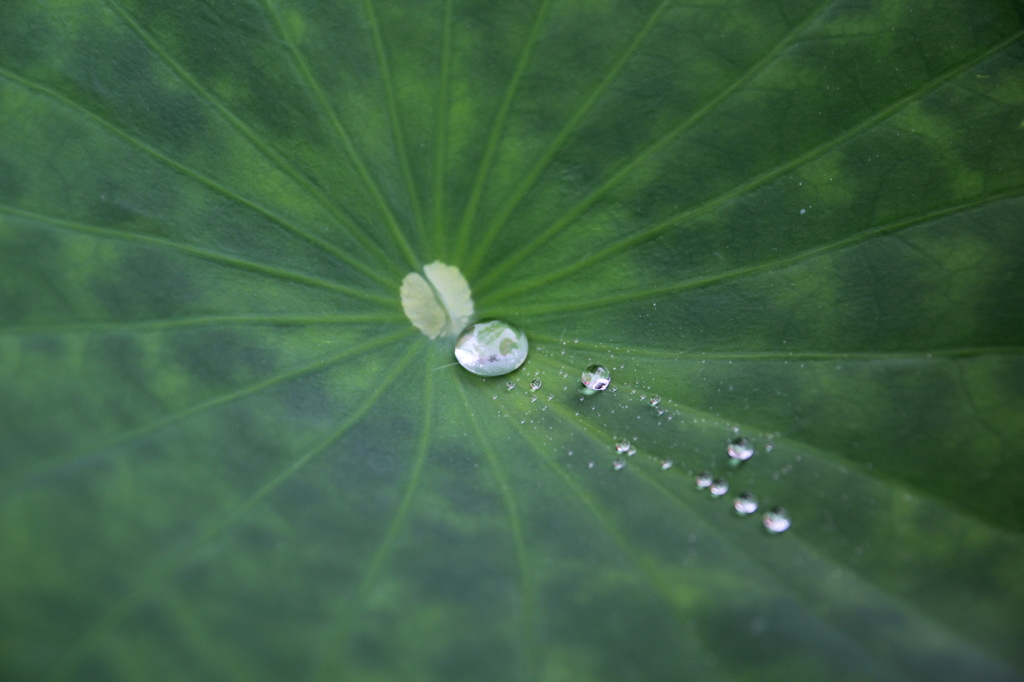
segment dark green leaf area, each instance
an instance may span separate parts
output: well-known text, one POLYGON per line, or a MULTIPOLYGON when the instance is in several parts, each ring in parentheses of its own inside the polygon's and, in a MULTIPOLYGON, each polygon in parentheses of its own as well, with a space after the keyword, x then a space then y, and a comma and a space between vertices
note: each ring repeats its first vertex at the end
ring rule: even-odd
POLYGON ((591 682, 706 680, 1024 680, 1024 621, 1024 324, 1024 15, 1018 0, 600 0, 223 0, 0 1, 0 678, 7 681, 292 680, 591 682), (531 348, 524 366, 508 376, 481 379, 454 363, 451 338, 427 339, 403 313, 402 279, 436 260, 456 267, 469 281, 476 321, 496 316, 525 331, 531 348), (596 363, 612 373, 607 391, 581 394, 581 372, 596 363), (763 512, 784 506, 793 526, 777 536, 765 530, 763 512), (744 437, 755 452, 745 463, 730 459, 726 447, 744 437), (740 516, 732 503, 744 491, 757 496, 758 512, 740 516), (717 498, 694 481, 704 470, 716 479, 717 498))

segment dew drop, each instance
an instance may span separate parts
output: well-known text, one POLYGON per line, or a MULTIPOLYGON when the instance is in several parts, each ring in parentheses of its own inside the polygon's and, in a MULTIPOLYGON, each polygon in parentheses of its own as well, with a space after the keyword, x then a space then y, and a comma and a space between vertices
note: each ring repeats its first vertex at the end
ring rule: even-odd
POLYGON ((728 456, 736 460, 743 461, 748 460, 754 453, 754 449, 746 438, 737 438, 728 444, 727 448, 728 456))
POLYGON ((637 450, 635 446, 630 445, 626 452, 627 456, 634 456, 637 452, 637 450))
POLYGON ((789 529, 791 525, 790 517, 787 511, 781 507, 776 507, 763 515, 763 525, 770 533, 781 533, 789 529))
POLYGON ((673 465, 673 461, 670 459, 666 459, 661 461, 661 468, 662 470, 666 470, 670 469, 673 465))
POLYGON ((713 479, 711 474, 707 471, 702 471, 696 475, 695 479, 696 485, 700 488, 707 488, 711 486, 713 479))
POLYGON ((715 478, 709 486, 709 490, 712 495, 716 497, 720 497, 728 492, 729 486, 728 482, 721 478, 715 478))
POLYGON ((744 492, 735 498, 733 504, 734 508, 739 515, 745 516, 755 512, 758 508, 758 502, 757 497, 752 493, 748 492, 744 492))
POLYGON ((526 359, 529 347, 526 335, 516 327, 502 320, 489 320, 468 326, 462 332, 456 342, 454 351, 457 361, 467 370, 480 376, 499 376, 513 371, 522 365, 526 359))
POLYGON ((530 383, 530 389, 536 391, 542 387, 542 381, 538 378, 534 378, 530 383))
POLYGON ((603 366, 595 364, 588 367, 582 374, 582 383, 588 388, 595 391, 604 391, 608 386, 611 378, 610 371, 603 366))
POLYGON ((552 394, 548 394, 547 399, 548 401, 552 401, 553 400, 555 396, 552 394))
POLYGON ((652 406, 656 406, 660 404, 661 400, 660 396, 655 394, 650 397, 649 401, 652 406))
POLYGON ((765 445, 764 449, 766 453, 771 452, 773 451, 774 447, 773 443, 769 443, 765 445))
POLYGON ((622 439, 615 442, 615 448, 618 453, 626 453, 630 448, 630 442, 626 439, 622 439))
POLYGON ((619 471, 623 469, 626 465, 626 461, 620 458, 614 461, 612 466, 615 471, 619 471))
POLYGON ((516 383, 513 381, 507 381, 506 384, 507 390, 512 391, 516 387, 516 383))

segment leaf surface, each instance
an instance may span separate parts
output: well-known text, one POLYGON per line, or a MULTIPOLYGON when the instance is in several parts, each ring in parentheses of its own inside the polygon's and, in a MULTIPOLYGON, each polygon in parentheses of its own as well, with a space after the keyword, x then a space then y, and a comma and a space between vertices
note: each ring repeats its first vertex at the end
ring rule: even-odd
POLYGON ((0 4, 0 675, 9 680, 1024 680, 1024 447, 1024 11, 1016 0, 599 1, 195 0, 14 0, 0 4), (423 325, 440 330, 457 311, 510 320, 530 337, 530 357, 515 374, 482 380, 453 363, 451 329, 431 340, 407 319, 399 289, 409 273, 425 274, 416 301, 440 306, 423 325), (581 395, 580 372, 595 362, 611 369, 610 389, 581 395), (787 508, 793 528, 777 537, 764 531, 762 511, 787 508), (756 448, 750 461, 732 466, 725 446, 743 436, 756 448), (692 482, 705 469, 729 484, 719 500, 692 482), (759 513, 739 518, 731 499, 745 490, 758 496, 759 513), (471 291, 442 292, 430 271, 471 291), (638 450, 633 457, 615 451, 622 438, 638 450))

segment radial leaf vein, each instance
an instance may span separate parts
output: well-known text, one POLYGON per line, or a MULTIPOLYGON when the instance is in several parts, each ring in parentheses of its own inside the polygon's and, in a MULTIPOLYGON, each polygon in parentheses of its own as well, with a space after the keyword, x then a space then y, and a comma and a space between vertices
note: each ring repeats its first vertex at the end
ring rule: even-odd
MULTIPOLYGON (((676 350, 596 342, 582 339, 572 347, 601 352, 624 353, 632 357, 641 357, 684 360, 741 361, 781 360, 788 361, 798 360, 817 361, 850 360, 879 361, 929 360, 935 358, 968 358, 995 355, 1013 355, 1024 354, 1024 347, 1014 346, 995 346, 916 350, 912 351, 844 352, 839 351, 829 352, 806 351, 780 352, 726 352, 706 351, 695 348, 676 350)), ((558 344, 562 341, 557 337, 536 332, 531 334, 532 340, 558 344)))
MULTIPOLYGON (((909 94, 856 124, 842 133, 789 161, 770 169, 698 206, 682 211, 651 227, 631 235, 593 255, 579 260, 561 270, 532 280, 532 286, 551 283, 586 268, 590 268, 606 258, 654 239, 666 231, 713 210, 801 166, 822 156, 871 126, 888 118, 927 93, 940 87, 1015 42, 1024 35, 1023 31, 1002 41, 979 55, 955 65, 922 85, 909 94)), ((490 276, 480 280, 477 286, 481 290, 489 284, 490 276)), ((996 199, 1006 197, 1001 194, 996 199)))
POLYGON ((97 445, 62 456, 52 457, 35 463, 24 470, 15 473, 0 491, 0 501, 16 492, 27 490, 32 479, 41 478, 84 460, 101 454, 114 447, 141 437, 196 415, 208 412, 224 405, 258 393, 278 384, 326 369, 347 359, 401 340, 414 334, 414 329, 408 328, 395 333, 371 339, 363 343, 352 346, 341 353, 288 370, 235 390, 221 394, 171 413, 135 428, 110 436, 97 445))
POLYGON ((154 558, 140 577, 134 581, 135 587, 94 621, 60 659, 47 677, 48 682, 70 679, 74 673, 75 667, 93 644, 108 630, 130 614, 152 594, 164 586, 168 580, 212 540, 230 528, 274 491, 302 470, 315 458, 337 441, 370 410, 405 369, 422 346, 414 343, 408 352, 361 402, 358 408, 344 418, 330 434, 295 459, 286 467, 267 481, 249 497, 209 523, 189 547, 169 558, 154 558))
POLYGON ((467 247, 476 213, 500 140, 506 118, 510 110, 521 80, 525 72, 547 14, 550 0, 541 0, 535 19, 528 35, 523 44, 519 59, 506 90, 498 112, 495 116, 477 174, 460 224, 454 257, 457 262, 462 258, 467 247))
POLYGON ((340 657, 344 651, 344 644, 350 632, 352 621, 363 605, 370 588, 376 581, 388 558, 393 551, 395 541, 405 524, 414 498, 417 493, 430 446, 431 427, 434 413, 435 394, 433 372, 427 371, 431 357, 428 353, 424 364, 425 383, 424 390, 424 421, 410 477, 398 507, 372 558, 366 571, 352 597, 344 601, 337 613, 329 634, 325 640, 326 646, 313 679, 317 681, 332 679, 340 657))
MULTIPOLYGON (((1024 195, 1024 188, 1017 187, 1008 191, 868 228, 850 235, 784 257, 729 270, 713 275, 688 279, 669 285, 648 288, 638 291, 576 302, 554 303, 516 307, 518 314, 535 314, 587 310, 628 302, 632 302, 733 281, 767 271, 783 268, 827 253, 851 247, 872 238, 892 234, 959 213, 976 210, 997 202, 1017 199, 1024 195)), ((558 273, 525 281, 481 300, 481 305, 492 305, 511 296, 521 294, 566 276, 577 268, 572 266, 558 273)), ((622 250, 622 246, 613 246, 594 257, 608 257, 612 250, 622 250)))
POLYGON ((479 281, 478 287, 482 290, 491 286, 525 259, 538 248, 575 221, 601 197, 618 184, 634 169, 685 131, 689 130, 723 102, 775 62, 778 58, 825 9, 836 0, 825 0, 795 25, 760 59, 736 79, 689 117, 671 129, 625 163, 606 180, 543 232, 525 245, 507 256, 479 281))
MULTIPOLYGON (((405 182, 417 232, 421 239, 421 245, 425 245, 425 229, 419 197, 411 170, 405 136, 399 115, 394 86, 379 20, 374 5, 374 0, 364 0, 364 6, 369 20, 379 67, 383 81, 387 101, 389 121, 402 175, 405 182)), ((402 232, 395 223, 395 237, 414 270, 420 268, 421 264, 402 232)))
POLYGON ((369 171, 361 155, 356 148, 347 130, 342 124, 334 107, 328 99, 323 89, 295 41, 288 34, 271 0, 262 0, 265 9, 291 53, 300 73, 313 93, 318 104, 328 117, 348 156, 355 166, 360 178, 373 197, 387 224, 393 237, 400 246, 410 265, 416 270, 419 266, 418 262, 410 248, 391 208, 382 195, 379 185, 369 171))
MULTIPOLYGON (((936 496, 932 492, 918 487, 909 481, 888 475, 877 468, 868 469, 859 461, 850 459, 841 453, 822 448, 812 444, 786 436, 776 436, 773 441, 777 445, 783 444, 797 449, 811 457, 824 461, 840 465, 865 477, 889 485, 893 485, 912 492, 916 495, 944 509, 954 515, 997 531, 1002 532, 997 526, 949 500, 936 496)), ((721 427, 723 433, 729 432, 732 427, 737 427, 746 432, 758 432, 762 428, 731 418, 727 421, 720 416, 699 409, 678 401, 663 392, 659 394, 663 405, 679 411, 692 420, 721 427)), ((595 424, 587 423, 585 429, 581 420, 581 428, 597 441, 606 443, 612 441, 612 437, 595 424), (593 435, 600 432, 600 437, 593 435)), ((557 361, 540 353, 536 353, 531 357, 555 369, 562 367, 557 361)), ((555 405, 556 410, 565 420, 574 421, 567 411, 555 405)))
MULTIPOLYGON (((242 194, 183 164, 176 162, 157 149, 49 87, 22 77, 0 66, 1 76, 26 88, 44 95, 82 114, 98 125, 175 171, 200 183, 228 199, 267 218, 288 232, 299 237, 389 288, 395 287, 394 281, 382 275, 375 269, 367 266, 335 245, 311 233, 256 202, 246 198, 242 194)), ((401 276, 404 272, 397 270, 389 259, 382 262, 401 276)))
POLYGON ((435 149, 433 187, 434 198, 433 205, 433 221, 434 249, 435 255, 447 261, 447 244, 444 238, 445 204, 444 198, 445 190, 445 159, 447 152, 447 126, 449 111, 449 96, 452 54, 452 10, 453 0, 445 0, 442 33, 441 61, 439 91, 435 125, 435 149))
MULTIPOLYGON (((675 597, 668 580, 662 575, 661 569, 654 560, 631 543, 602 509, 587 493, 550 455, 546 449, 535 441, 526 430, 520 428, 519 432, 524 441, 536 452, 540 460, 563 480, 566 485, 595 519, 602 530, 613 539, 622 553, 641 573, 669 607, 677 620, 685 627, 691 616, 675 597)), ((698 645, 700 649, 698 658, 704 666, 708 666, 706 661, 711 653, 708 643, 703 635, 695 634, 696 642, 687 642, 698 645)))
POLYGON ((359 228, 324 191, 321 187, 300 171, 278 151, 267 143, 215 96, 201 85, 178 61, 115 0, 104 0, 111 8, 139 38, 145 42, 177 76, 211 106, 271 163, 283 173, 291 178, 335 217, 338 223, 351 236, 361 243, 365 249, 391 268, 395 267, 394 263, 365 230, 359 228))
MULTIPOLYGON (((889 647, 873 646, 848 630, 842 619, 826 619, 820 612, 819 599, 801 594, 801 581, 788 579, 785 572, 766 567, 765 563, 751 559, 750 564, 760 569, 764 576, 784 589, 787 595, 802 606, 808 614, 839 635, 876 661, 895 671, 900 671, 896 678, 908 676, 917 677, 917 669, 908 669, 902 661, 889 658, 893 652, 889 647)), ((840 564, 810 545, 797 534, 791 534, 786 540, 802 547, 804 553, 852 575, 881 599, 891 603, 894 608, 921 620, 953 641, 964 642, 964 638, 950 631, 947 626, 902 596, 884 589, 868 576, 849 563, 840 564)), ((684 511, 723 542, 739 554, 748 554, 747 548, 730 539, 700 515, 675 492, 644 468, 635 467, 636 474, 673 504, 684 511)))
POLYGON ((567 141, 579 129, 579 124, 618 76, 657 23, 667 8, 672 4, 673 0, 664 0, 655 10, 594 90, 568 121, 545 152, 513 191, 504 206, 479 239, 479 243, 467 267, 467 275, 471 277, 477 273, 489 247, 520 203, 567 141))
POLYGON ((333 280, 319 277, 303 272, 269 265, 248 259, 178 242, 173 240, 126 231, 100 227, 81 222, 53 217, 0 204, 0 212, 43 222, 55 227, 107 239, 136 242, 154 248, 175 251, 194 257, 238 269, 274 278, 337 292, 352 298, 370 301, 392 307, 399 306, 399 301, 393 296, 384 296, 341 284, 333 280))
MULTIPOLYGON (((902 667, 900 663, 889 660, 841 626, 819 615, 815 600, 805 597, 795 589, 796 585, 751 555, 749 549, 734 542, 728 536, 706 519, 642 467, 628 467, 627 469, 655 488, 686 514, 687 518, 700 524, 718 540, 746 559, 749 565, 756 568, 771 581, 783 588, 787 594, 806 609, 806 613, 885 667, 902 667)), ((900 596, 886 592, 850 565, 843 564, 843 568, 852 572, 862 582, 877 590, 901 610, 912 614, 936 628, 952 640, 963 641, 933 617, 900 596)), ((592 502, 579 485, 548 456, 545 450, 534 442, 525 431, 521 430, 523 436, 544 459, 552 469, 556 470, 591 510, 602 518, 608 532, 618 534, 611 521, 604 518, 599 506, 592 502)), ((570 409, 556 403, 553 408, 559 417, 585 434, 596 444, 601 445, 612 441, 612 435, 595 424, 573 416, 570 409)), ((821 557, 821 553, 795 535, 790 535, 786 540, 798 543, 813 556, 821 557)), ((654 465, 660 464, 648 454, 644 452, 644 460, 654 465)), ((650 569, 657 574, 658 568, 655 562, 645 558, 650 565, 650 569)), ((620 545, 629 547, 627 539, 616 538, 620 545)), ((834 560, 822 558, 829 563, 834 564, 834 560)), ((671 601, 671 596, 667 594, 666 599, 671 601)))
POLYGON ((129 320, 86 320, 48 324, 44 323, 25 325, 0 326, 0 336, 65 335, 103 333, 141 333, 171 331, 190 328, 244 326, 298 327, 378 322, 402 322, 405 315, 384 313, 348 314, 302 315, 273 314, 183 316, 164 318, 129 320))
POLYGON ((537 618, 535 605, 536 591, 523 535, 522 524, 514 494, 498 462, 497 457, 481 429, 478 419, 461 383, 456 382, 479 444, 485 455, 491 468, 507 514, 514 543, 516 556, 521 578, 521 598, 523 609, 522 624, 520 630, 526 662, 526 680, 536 680, 538 654, 537 618))

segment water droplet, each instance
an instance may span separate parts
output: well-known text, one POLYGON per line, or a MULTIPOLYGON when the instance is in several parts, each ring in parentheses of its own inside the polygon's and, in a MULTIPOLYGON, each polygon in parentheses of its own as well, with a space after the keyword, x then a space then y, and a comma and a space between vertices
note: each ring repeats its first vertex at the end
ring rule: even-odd
POLYGON ((626 439, 622 439, 615 442, 615 448, 618 453, 624 453, 628 451, 630 447, 630 442, 626 439))
POLYGON ((766 453, 771 452, 773 451, 774 447, 773 443, 769 443, 765 445, 764 449, 766 453))
POLYGON ((627 456, 634 456, 637 452, 637 450, 635 446, 630 445, 630 446, 626 452, 627 456))
POLYGON ((552 401, 553 400, 555 396, 552 394, 548 394, 547 399, 548 401, 552 401))
POLYGON ((729 443, 727 450, 729 457, 741 461, 747 461, 754 453, 754 449, 746 438, 738 438, 729 443))
POLYGON ((507 381, 506 384, 507 390, 511 391, 512 390, 516 387, 516 383, 513 381, 507 381))
POLYGON ((542 387, 542 381, 538 378, 536 378, 530 381, 530 389, 536 391, 542 387))
POLYGON ((763 515, 763 525, 770 533, 781 533, 789 529, 791 525, 790 517, 787 511, 781 507, 776 507, 763 515))
POLYGON ((471 325, 465 328, 456 342, 454 353, 457 360, 467 370, 480 376, 499 376, 513 371, 522 365, 528 355, 528 341, 526 335, 516 327, 502 320, 490 320, 471 325))
POLYGON ((660 396, 655 394, 650 397, 649 401, 652 406, 656 406, 661 403, 661 398, 660 396))
POLYGON ((711 474, 707 471, 702 471, 696 475, 695 479, 696 485, 700 488, 707 488, 711 486, 713 479, 711 474))
POLYGON ((588 388, 595 391, 601 391, 606 389, 609 385, 611 376, 609 370, 602 366, 594 364, 588 367, 582 374, 582 383, 588 388))
POLYGON ((729 485, 727 481, 721 478, 715 478, 709 487, 710 492, 714 497, 719 497, 727 493, 729 488, 729 485))
POLYGON ((593 461, 589 461, 591 462, 588 462, 588 468, 590 468, 590 469, 594 468, 595 463, 593 461))
POLYGON ((537 396, 531 396, 530 398, 530 402, 532 403, 537 401, 537 396))
POLYGON ((755 512, 758 508, 758 501, 756 496, 752 493, 748 492, 744 492, 735 498, 733 505, 737 513, 744 516, 755 512))
POLYGON ((613 468, 615 471, 619 471, 623 469, 626 465, 626 461, 622 459, 616 459, 613 463, 613 468))
POLYGON ((662 460, 661 465, 662 470, 666 470, 670 469, 673 465, 673 461, 670 459, 664 459, 666 460, 662 460))

